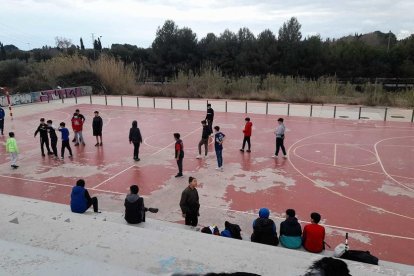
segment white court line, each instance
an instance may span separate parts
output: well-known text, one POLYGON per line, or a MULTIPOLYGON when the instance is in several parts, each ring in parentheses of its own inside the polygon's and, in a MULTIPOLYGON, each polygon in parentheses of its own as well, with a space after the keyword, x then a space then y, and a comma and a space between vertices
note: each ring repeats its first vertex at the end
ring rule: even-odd
MULTIPOLYGON (((106 180, 91 188, 95 189, 102 185, 103 184, 116 177, 128 170, 137 165, 134 164, 109 178, 106 180)), ((147 156, 153 156, 161 152, 166 149, 175 144, 175 142, 173 142, 155 152, 147 156)), ((197 131, 199 131, 201 127, 200 127, 182 137, 183 138, 187 137, 191 135, 197 131)))
POLYGON ((336 162, 337 152, 337 145, 335 142, 334 147, 334 155, 333 162, 333 166, 336 166, 336 162))
MULTIPOLYGON (((64 184, 47 181, 33 179, 29 179, 17 177, 10 176, 4 175, 0 175, 0 177, 12 179, 25 181, 39 183, 52 185, 66 187, 72 188, 74 186, 72 185, 64 184)), ((113 191, 98 189, 91 188, 87 190, 93 190, 108 193, 114 194, 125 195, 125 193, 122 193, 113 191)))
POLYGON ((374 146, 376 156, 383 171, 385 175, 386 175, 396 183, 401 186, 406 187, 404 188, 411 190, 409 191, 414 191, 414 189, 408 186, 401 183, 391 176, 385 169, 382 162, 377 149, 378 144, 384 141, 388 140, 404 138, 413 138, 414 136, 402 136, 400 137, 394 137, 383 139, 377 142, 374 146))
MULTIPOLYGON (((324 224, 320 224, 327 227, 338 229, 345 230, 346 230, 364 233, 377 235, 386 237, 403 239, 410 240, 414 240, 414 237, 410 237, 395 235, 383 233, 364 230, 358 229, 339 226, 324 224)), ((251 213, 253 212, 235 210, 211 206, 202 205, 203 208, 218 209, 218 210, 227 211, 254 216, 257 216, 257 213, 251 213)), ((284 220, 287 218, 275 216, 270 216, 270 217, 282 220, 284 220)), ((302 223, 310 224, 310 222, 309 221, 297 220, 302 223)))
MULTIPOLYGON (((295 147, 293 151, 294 155, 299 158, 303 160, 311 163, 329 166, 331 166, 348 169, 353 169, 353 168, 369 166, 378 163, 378 160, 375 161, 371 163, 362 164, 362 165, 349 166, 345 166, 336 164, 336 156, 334 156, 335 160, 334 164, 319 162, 308 159, 303 157, 296 152, 299 149, 303 147, 315 145, 320 144, 325 145, 323 144, 331 145, 334 143, 310 143, 308 144, 303 144, 299 146, 295 147)), ((370 153, 374 156, 376 157, 374 152, 371 151, 360 147, 354 147, 359 149, 370 153)), ((337 145, 354 146, 351 144, 335 144, 337 145)), ((381 172, 367 171, 370 172, 382 174, 381 172)), ((366 171, 368 170, 363 170, 366 171)))
MULTIPOLYGON (((414 217, 412 217, 389 211, 385 209, 360 201, 353 198, 345 195, 339 192, 333 190, 327 187, 317 185, 317 183, 312 179, 305 174, 294 165, 291 158, 288 158, 288 161, 297 172, 314 184, 314 187, 324 189, 338 196, 349 200, 362 205, 372 208, 381 212, 383 212, 412 220, 414 220, 414 217)), ((344 130, 340 131, 336 131, 332 132, 320 133, 308 136, 298 140, 288 149, 288 156, 290 156, 291 149, 295 147, 295 145, 304 140, 322 135, 350 132, 357 131, 362 131, 360 130, 344 130)))

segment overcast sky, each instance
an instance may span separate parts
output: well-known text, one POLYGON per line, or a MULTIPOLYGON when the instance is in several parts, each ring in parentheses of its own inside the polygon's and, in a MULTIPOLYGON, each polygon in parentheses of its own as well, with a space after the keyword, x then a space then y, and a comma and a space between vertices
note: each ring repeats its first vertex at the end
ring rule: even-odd
POLYGON ((318 34, 323 38, 337 38, 351 34, 372 32, 378 30, 384 32, 392 31, 400 39, 414 33, 414 0, 358 0, 293 0, 289 1, 269 0, 215 0, 209 1, 157 0, 5 0, 0 0, 0 41, 4 44, 13 44, 22 49, 36 48, 46 45, 55 46, 55 36, 70 38, 74 44, 79 45, 79 38, 82 37, 87 48, 92 47, 92 32, 95 37, 101 36, 102 46, 107 47, 114 43, 127 43, 149 48, 154 38, 157 27, 162 26, 166 19, 174 20, 179 27, 190 27, 201 40, 209 31, 218 35, 226 29, 236 32, 240 27, 247 27, 256 35, 265 29, 271 29, 276 35, 282 23, 293 17, 297 17, 302 26, 303 37, 318 34))

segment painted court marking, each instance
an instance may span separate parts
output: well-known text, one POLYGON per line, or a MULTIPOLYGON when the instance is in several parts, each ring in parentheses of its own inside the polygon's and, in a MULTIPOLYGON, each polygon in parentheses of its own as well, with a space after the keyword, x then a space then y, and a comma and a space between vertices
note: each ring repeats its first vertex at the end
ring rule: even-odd
MULTIPOLYGON (((91 188, 95 189, 102 185, 118 176, 123 173, 134 167, 136 167, 136 165, 134 164, 109 178, 96 185, 93 187, 91 188)), ((175 144, 175 142, 173 142, 155 152, 149 155, 150 157, 155 155, 161 152, 175 144)), ((181 138, 183 138, 187 137, 200 130, 202 128, 200 127, 192 131, 186 135, 181 138)))
POLYGON ((382 169, 385 175, 391 179, 396 183, 401 186, 402 186, 411 191, 414 191, 414 189, 401 183, 394 178, 386 171, 384 166, 379 155, 377 147, 380 143, 388 140, 406 138, 413 138, 414 136, 403 136, 399 137, 394 137, 383 139, 375 143, 374 147, 377 158, 382 169))
MULTIPOLYGON (((290 157, 288 160, 289 162, 296 171, 315 185, 315 187, 324 189, 338 196, 352 201, 359 204, 375 209, 379 211, 384 212, 401 217, 412 220, 414 220, 414 217, 412 217, 387 210, 383 208, 372 205, 355 199, 351 197, 345 195, 339 192, 333 190, 327 187, 317 185, 317 184, 314 180, 309 177, 296 167, 294 163, 292 161, 290 157)), ((311 138, 322 135, 332 134, 339 133, 343 133, 355 131, 362 131, 360 130, 344 130, 342 131, 336 131, 332 132, 320 133, 308 136, 298 140, 288 149, 288 157, 290 154, 290 152, 293 147, 295 150, 295 146, 302 141, 311 138)))

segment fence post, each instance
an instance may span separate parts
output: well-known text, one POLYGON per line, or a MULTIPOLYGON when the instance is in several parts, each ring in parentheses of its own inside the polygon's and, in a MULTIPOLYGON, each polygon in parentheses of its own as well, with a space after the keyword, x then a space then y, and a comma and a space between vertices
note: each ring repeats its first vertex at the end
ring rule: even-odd
POLYGON ((247 115, 248 108, 248 104, 246 100, 245 105, 245 112, 247 115))
POLYGON ((171 97, 171 101, 170 104, 172 110, 173 108, 173 99, 171 97))
POLYGON ((227 99, 225 102, 225 111, 227 114, 227 99))
POLYGON ((153 99, 153 107, 155 110, 155 96, 153 99))
POLYGON ((191 100, 187 99, 187 105, 189 111, 190 109, 190 101, 191 100))
POLYGON ((311 105, 310 108, 310 117, 312 117, 313 109, 313 105, 311 105))
POLYGON ((335 105, 334 108, 333 118, 336 118, 336 111, 337 107, 335 105))
POLYGON ((266 115, 268 115, 268 102, 266 102, 266 115))
POLYGON ((360 105, 359 110, 358 120, 359 119, 361 119, 361 114, 362 108, 360 105))
POLYGON ((139 106, 139 97, 137 95, 137 109, 139 106))
POLYGON ((384 117, 384 121, 386 121, 387 117, 388 107, 386 107, 385 110, 384 117))
POLYGON ((121 94, 121 108, 123 105, 123 96, 121 94))
POLYGON ((105 93, 105 105, 107 105, 107 95, 105 93))
POLYGON ((413 110, 411 120, 412 124, 414 120, 414 108, 413 110))
POLYGON ((76 94, 75 96, 75 103, 77 104, 78 103, 76 94))
POLYGON ((288 117, 290 114, 290 105, 288 102, 287 115, 288 117))
POLYGON ((90 95, 90 104, 92 104, 92 95, 90 95))

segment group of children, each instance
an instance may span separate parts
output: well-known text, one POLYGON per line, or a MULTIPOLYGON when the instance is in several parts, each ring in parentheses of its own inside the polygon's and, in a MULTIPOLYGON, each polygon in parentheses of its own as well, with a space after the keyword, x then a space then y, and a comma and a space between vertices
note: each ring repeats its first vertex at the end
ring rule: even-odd
MULTIPOLYGON (((64 159, 65 150, 68 150, 70 159, 73 156, 69 138, 70 133, 66 126, 65 122, 61 122, 58 128, 54 126, 52 120, 45 120, 45 118, 41 118, 39 125, 34 133, 35 138, 39 133, 40 141, 41 154, 44 158, 46 156, 45 147, 47 151, 47 155, 54 155, 55 159, 58 159, 58 152, 57 148, 58 136, 57 138, 56 130, 60 132, 62 141, 61 148, 61 159, 64 159)), ((79 109, 76 109, 71 120, 74 137, 72 142, 76 143, 73 146, 86 145, 82 134, 85 117, 81 114, 79 109)), ((16 163, 18 158, 19 149, 16 141, 14 132, 10 132, 9 137, 6 142, 6 152, 10 153, 11 161, 11 167, 15 169, 19 167, 16 163)), ((97 110, 93 113, 95 115, 92 123, 93 135, 96 136, 96 142, 95 146, 102 146, 102 135, 103 121, 97 110)), ((4 113, 1 119, 1 133, 3 136, 4 120, 4 113)))
MULTIPOLYGON (((202 133, 201 138, 198 144, 198 154, 195 158, 199 159, 206 158, 208 154, 209 137, 213 137, 214 141, 214 147, 217 160, 217 166, 216 170, 223 171, 223 145, 226 135, 220 131, 220 126, 213 126, 214 116, 214 111, 211 106, 211 104, 207 104, 207 113, 205 119, 201 121, 202 127, 202 133), (202 146, 204 146, 204 156, 202 156, 202 146)), ((275 132, 276 138, 276 148, 275 153, 272 157, 277 159, 280 149, 283 151, 283 158, 287 158, 286 150, 284 146, 285 134, 284 118, 278 118, 278 126, 275 132)), ((180 138, 180 133, 174 133, 175 145, 175 157, 179 171, 175 177, 182 177, 182 167, 184 155, 184 149, 183 142, 180 138)), ((240 151, 244 153, 246 144, 247 142, 247 152, 251 153, 251 140, 253 124, 250 118, 246 116, 244 129, 242 130, 243 134, 243 142, 240 151)))

